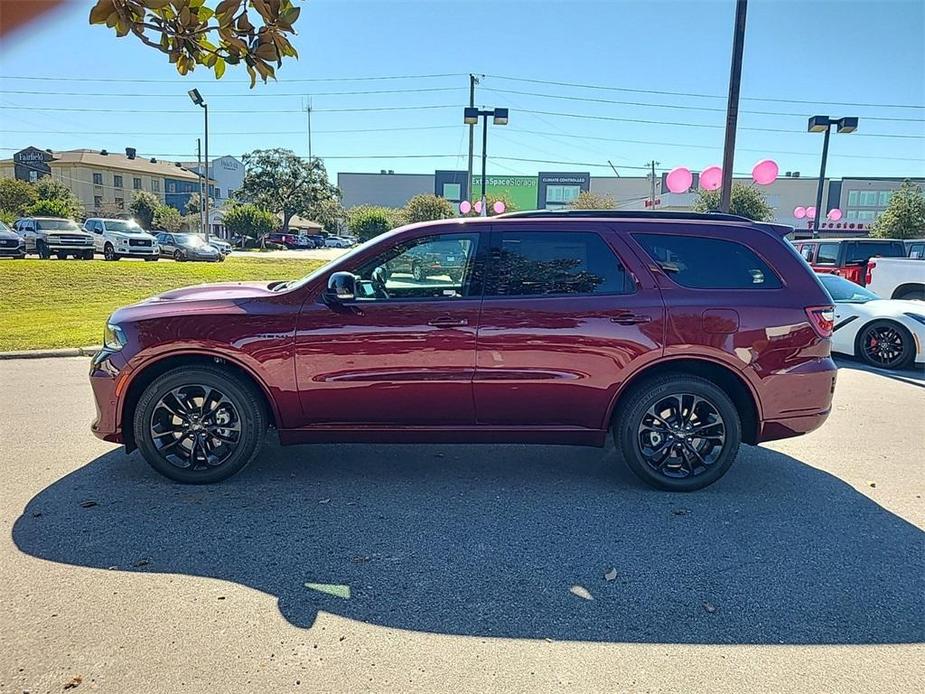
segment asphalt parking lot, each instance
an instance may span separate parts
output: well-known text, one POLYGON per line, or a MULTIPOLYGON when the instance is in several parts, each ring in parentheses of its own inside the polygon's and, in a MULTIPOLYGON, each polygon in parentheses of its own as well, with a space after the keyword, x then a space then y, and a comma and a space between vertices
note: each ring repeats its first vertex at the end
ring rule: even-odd
POLYGON ((925 677, 925 467, 925 379, 912 373, 897 379, 848 365, 840 373, 833 414, 824 428, 804 438, 745 448, 729 474, 715 486, 691 495, 666 494, 640 486, 612 451, 571 447, 326 445, 269 449, 261 460, 227 483, 208 487, 178 487, 157 476, 140 458, 94 439, 87 430, 93 411, 85 358, 4 362, 0 368, 0 470, 4 479, 0 518, 0 692, 72 691, 151 692, 719 691, 916 691, 925 677))

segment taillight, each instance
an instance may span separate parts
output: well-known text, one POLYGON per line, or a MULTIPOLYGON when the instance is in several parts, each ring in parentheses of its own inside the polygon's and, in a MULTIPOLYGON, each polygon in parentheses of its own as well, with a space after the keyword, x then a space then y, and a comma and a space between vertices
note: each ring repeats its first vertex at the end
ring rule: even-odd
POLYGON ((829 338, 833 335, 834 319, 834 308, 831 306, 823 306, 819 307, 807 307, 805 310, 813 329, 820 338, 829 338))
POLYGON ((876 266, 876 261, 872 258, 868 260, 865 278, 865 286, 870 284, 872 280, 872 271, 876 266))

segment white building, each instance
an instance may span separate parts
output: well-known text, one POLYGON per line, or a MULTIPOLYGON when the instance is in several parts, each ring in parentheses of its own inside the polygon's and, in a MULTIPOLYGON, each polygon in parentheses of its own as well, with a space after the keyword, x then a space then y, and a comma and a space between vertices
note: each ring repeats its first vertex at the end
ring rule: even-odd
MULTIPOLYGON (((245 172, 244 164, 235 157, 227 155, 212 159, 209 163, 209 177, 213 180, 214 192, 213 198, 216 207, 221 207, 242 186, 245 172)), ((201 165, 195 162, 184 162, 183 167, 197 174, 202 175, 201 165)))

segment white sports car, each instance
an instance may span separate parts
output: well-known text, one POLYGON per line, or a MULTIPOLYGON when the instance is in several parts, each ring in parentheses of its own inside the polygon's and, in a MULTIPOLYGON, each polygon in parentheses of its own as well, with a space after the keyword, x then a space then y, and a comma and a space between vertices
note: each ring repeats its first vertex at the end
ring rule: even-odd
POLYGON ((832 351, 859 357, 872 366, 889 369, 900 369, 909 367, 916 363, 925 362, 925 301, 882 299, 872 292, 844 278, 831 274, 818 274, 819 278, 835 303, 835 314, 832 351))

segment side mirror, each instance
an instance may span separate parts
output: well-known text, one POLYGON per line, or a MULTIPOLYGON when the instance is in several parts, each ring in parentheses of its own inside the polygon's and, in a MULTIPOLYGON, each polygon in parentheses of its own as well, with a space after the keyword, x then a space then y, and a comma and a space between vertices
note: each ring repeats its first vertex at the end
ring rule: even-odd
POLYGON ((328 287, 325 293, 325 299, 330 302, 338 303, 350 301, 354 300, 356 296, 356 276, 348 272, 335 272, 329 278, 328 283, 328 287))

